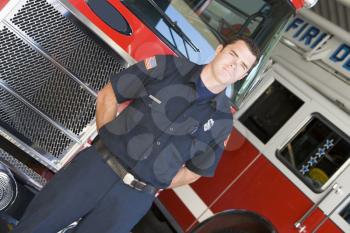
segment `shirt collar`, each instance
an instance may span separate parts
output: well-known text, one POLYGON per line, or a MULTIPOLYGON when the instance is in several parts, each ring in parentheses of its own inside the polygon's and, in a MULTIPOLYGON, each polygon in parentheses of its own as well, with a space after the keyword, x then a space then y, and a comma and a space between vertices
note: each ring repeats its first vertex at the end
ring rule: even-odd
POLYGON ((197 83, 196 79, 200 77, 200 73, 201 73, 205 65, 195 65, 193 69, 190 71, 190 75, 191 73, 189 80, 188 78, 188 83, 190 83, 194 84, 195 89, 197 87, 197 83))
MULTIPOLYGON (((212 98, 209 99, 210 103, 211 106, 217 110, 215 111, 220 111, 225 112, 230 111, 230 106, 232 105, 230 99, 226 96, 225 91, 226 89, 221 92, 217 94, 212 98)), ((196 89, 198 84, 197 80, 195 79, 200 78, 200 74, 203 69, 205 65, 195 65, 195 66, 192 71, 190 71, 191 74, 189 80, 188 78, 188 83, 191 83, 194 87, 196 89)))

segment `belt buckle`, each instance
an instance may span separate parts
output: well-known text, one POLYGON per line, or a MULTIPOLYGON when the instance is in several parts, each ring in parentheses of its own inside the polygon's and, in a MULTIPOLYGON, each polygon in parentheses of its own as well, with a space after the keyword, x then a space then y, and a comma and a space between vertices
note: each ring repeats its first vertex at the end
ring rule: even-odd
POLYGON ((127 173, 123 178, 123 182, 128 185, 132 187, 133 187, 132 184, 134 180, 135 182, 135 178, 131 173, 127 173))
POLYGON ((146 186, 147 186, 147 184, 136 179, 131 173, 127 173, 123 178, 123 182, 127 185, 131 187, 136 190, 140 191, 144 191, 143 190, 142 188, 146 186), (142 185, 143 187, 141 187, 142 185))

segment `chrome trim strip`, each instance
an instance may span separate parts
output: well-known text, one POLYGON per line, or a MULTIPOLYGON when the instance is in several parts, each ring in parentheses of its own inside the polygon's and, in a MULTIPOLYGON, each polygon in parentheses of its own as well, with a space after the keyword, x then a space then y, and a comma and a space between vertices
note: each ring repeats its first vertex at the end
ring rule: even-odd
MULTIPOLYGON (((298 221, 294 223, 294 227, 300 231, 298 232, 303 232, 306 230, 306 226, 304 224, 306 220, 321 204, 326 198, 330 196, 331 193, 336 192, 334 193, 339 193, 341 190, 343 188, 336 183, 324 194, 325 195, 309 209, 308 210, 298 221)), ((323 224, 321 220, 321 225, 323 224)))
POLYGON ((68 0, 56 0, 61 3, 63 7, 79 20, 91 30, 98 36, 114 51, 129 64, 131 65, 136 63, 136 60, 133 58, 123 49, 105 33, 95 25, 86 17, 73 6, 72 6, 68 0))
POLYGON ((90 94, 95 97, 97 97, 97 91, 94 90, 82 81, 75 75, 58 61, 52 57, 49 53, 42 48, 34 41, 30 38, 29 38, 25 35, 15 26, 11 23, 5 20, 4 19, 3 23, 5 26, 19 37, 26 43, 29 45, 41 55, 48 60, 53 64, 59 69, 70 77, 72 80, 76 82, 84 89, 90 94))
MULTIPOLYGON (((320 227, 332 216, 335 212, 343 203, 343 201, 344 201, 350 197, 350 193, 348 194, 343 199, 343 200, 336 205, 332 211, 325 216, 323 218, 319 224, 313 229, 311 233, 317 233, 320 227)), ((339 227, 338 224, 337 226, 339 227)))
POLYGON ((74 141, 80 144, 82 144, 80 138, 68 129, 66 128, 58 122, 51 118, 24 98, 9 86, 2 80, 0 78, 0 88, 7 92, 11 95, 13 96, 24 104, 38 114, 47 121, 62 132, 69 138, 74 141))
POLYGON ((0 126, 0 135, 25 152, 35 159, 39 162, 46 166, 53 171, 56 172, 59 170, 57 165, 58 161, 55 157, 50 154, 47 154, 44 156, 22 141, 0 126), (51 160, 45 157, 49 157, 53 158, 51 160))
POLYGON ((63 167, 72 160, 79 151, 85 148, 90 146, 90 144, 88 144, 89 140, 93 140, 97 135, 98 134, 96 126, 96 119, 94 118, 85 128, 82 132, 84 132, 82 134, 81 141, 85 143, 83 145, 75 144, 68 148, 65 154, 65 156, 60 159, 59 163, 57 163, 58 169, 60 169, 63 167))

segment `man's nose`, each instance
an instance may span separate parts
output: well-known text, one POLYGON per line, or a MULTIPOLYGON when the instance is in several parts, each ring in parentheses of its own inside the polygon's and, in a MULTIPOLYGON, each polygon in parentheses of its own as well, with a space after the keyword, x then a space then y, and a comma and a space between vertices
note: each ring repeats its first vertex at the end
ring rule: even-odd
POLYGON ((240 59, 236 58, 232 61, 231 66, 232 67, 236 67, 239 61, 239 60, 240 59))
POLYGON ((240 59, 241 58, 235 57, 232 62, 233 65, 237 65, 239 63, 240 59))

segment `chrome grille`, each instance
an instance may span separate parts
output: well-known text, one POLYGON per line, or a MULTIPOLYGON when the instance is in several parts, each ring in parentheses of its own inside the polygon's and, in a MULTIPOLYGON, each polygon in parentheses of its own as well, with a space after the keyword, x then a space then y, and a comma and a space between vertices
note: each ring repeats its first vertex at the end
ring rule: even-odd
POLYGON ((54 7, 43 0, 32 0, 27 2, 14 16, 11 21, 23 31, 38 43, 54 57, 61 61, 66 59, 66 57, 70 56, 71 52, 80 46, 80 41, 86 37, 83 33, 59 13, 54 7))
POLYGON ((1 148, 0 151, 0 161, 7 165, 15 174, 17 170, 18 171, 24 174, 31 179, 32 179, 40 185, 43 186, 46 184, 46 180, 41 176, 33 170, 26 165, 21 162, 17 159, 3 150, 1 148), (16 170, 15 172, 14 169, 16 170))
MULTIPOLYGON (((21 0, 21 6, 16 8, 16 12, 12 12, 9 17, 4 19, 4 25, 0 32, 0 79, 47 116, 81 138, 84 134, 84 129, 93 121, 95 112, 95 97, 83 88, 67 74, 67 70, 77 78, 94 90, 99 90, 107 83, 111 74, 120 72, 127 65, 124 61, 116 56, 112 56, 58 11, 57 7, 58 1, 32 0, 25 1, 21 0), (46 56, 53 58, 48 60, 46 56), (27 41, 31 41, 30 46, 27 41), (60 66, 65 67, 65 71, 60 66)), ((66 154, 76 143, 34 111, 14 97, 0 88, 1 102, 0 107, 0 126, 12 133, 37 151, 54 164, 64 158, 66 154)), ((44 163, 48 160, 35 158, 44 163)))
POLYGON ((104 85, 107 78, 113 73, 119 72, 123 67, 110 56, 78 28, 67 19, 60 14, 53 6, 42 0, 27 1, 27 2, 11 20, 15 25, 29 36, 52 56, 78 76, 82 80, 89 84, 93 89, 98 90, 104 85))
POLYGON ((6 118, 10 119, 7 121, 2 121, 7 124, 7 126, 11 127, 10 131, 15 131, 23 141, 49 159, 51 159, 50 155, 60 158, 65 155, 61 153, 63 153, 65 149, 72 141, 63 134, 60 131, 44 120, 37 114, 12 96, 6 93, 3 95, 6 101, 6 102, 16 106, 19 110, 13 113, 7 109, 3 109, 1 103, 0 112, 3 114, 0 116, 8 114, 13 115, 6 118))
MULTIPOLYGON (((54 69, 56 68, 38 54, 6 28, 5 28, 0 31, 0 78, 23 96, 29 99, 36 93, 42 83, 49 78, 54 69)), ((7 109, 6 113, 0 115, 0 120, 10 120, 6 118, 13 116, 18 110, 20 106, 14 104, 6 99, 2 91, 0 93, 1 103, 1 107, 7 109)))

